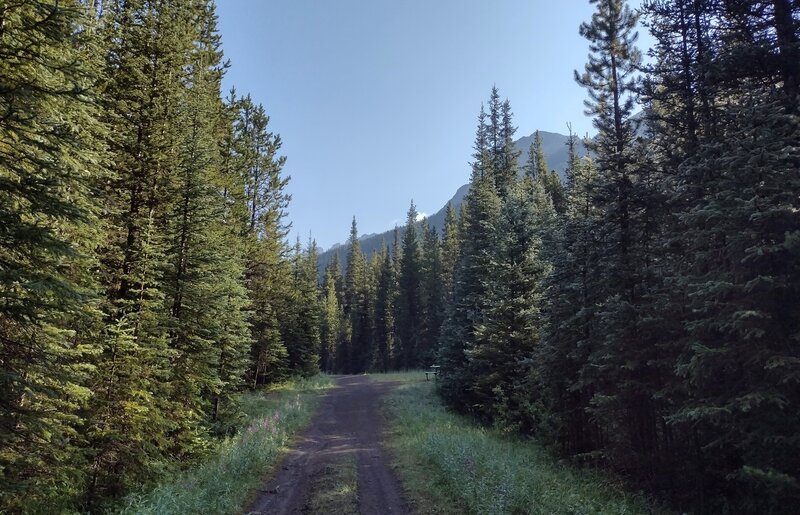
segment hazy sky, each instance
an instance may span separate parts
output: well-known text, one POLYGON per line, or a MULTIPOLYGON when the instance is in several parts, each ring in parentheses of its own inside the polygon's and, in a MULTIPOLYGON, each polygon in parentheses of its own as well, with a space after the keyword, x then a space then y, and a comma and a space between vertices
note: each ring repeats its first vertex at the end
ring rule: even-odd
POLYGON ((583 69, 589 44, 577 34, 580 23, 590 18, 594 8, 585 0, 218 0, 219 27, 225 53, 232 65, 224 82, 264 105, 271 118, 271 130, 281 134, 290 180, 292 237, 299 234, 304 244, 310 233, 323 249, 347 239, 352 217, 356 216, 360 234, 381 232, 403 222, 412 197, 421 212, 433 214, 449 200, 459 186, 468 182, 470 156, 477 115, 493 84, 511 101, 519 136, 528 135, 536 129, 565 133, 567 121, 579 135, 592 131, 591 121, 583 115, 584 91, 573 81, 573 69, 583 69))

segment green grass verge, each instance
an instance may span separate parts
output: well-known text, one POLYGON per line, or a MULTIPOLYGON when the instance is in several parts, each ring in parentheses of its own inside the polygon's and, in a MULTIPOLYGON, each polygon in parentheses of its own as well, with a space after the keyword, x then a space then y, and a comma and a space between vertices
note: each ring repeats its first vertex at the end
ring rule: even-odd
POLYGON ((498 431, 477 427, 465 418, 448 412, 434 392, 434 383, 421 383, 402 385, 387 397, 386 404, 390 421, 388 444, 394 458, 397 471, 403 481, 413 508, 416 513, 537 514, 628 514, 653 513, 652 509, 638 496, 627 493, 618 484, 603 476, 562 464, 547 451, 534 442, 512 438, 498 431))
POLYGON ((115 512, 123 514, 157 514, 161 515, 194 513, 213 514, 227 514, 239 512, 249 500, 251 492, 260 487, 286 450, 286 446, 297 431, 309 423, 317 403, 319 393, 332 385, 331 379, 323 374, 311 378, 291 380, 262 391, 242 394, 242 409, 247 415, 242 431, 235 436, 225 440, 214 454, 201 464, 163 481, 149 492, 127 496, 115 512))
MULTIPOLYGON (((406 371, 380 373, 371 373, 367 374, 368 378, 373 381, 382 382, 395 382, 412 383, 425 382, 426 380, 425 375, 423 370, 412 370, 406 371)), ((434 380, 431 376, 430 381, 434 380)))

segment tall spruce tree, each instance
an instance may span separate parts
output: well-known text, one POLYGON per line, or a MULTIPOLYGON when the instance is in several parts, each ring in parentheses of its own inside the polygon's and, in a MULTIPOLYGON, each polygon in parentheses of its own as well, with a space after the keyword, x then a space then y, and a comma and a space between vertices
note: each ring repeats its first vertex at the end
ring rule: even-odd
POLYGON ((254 104, 249 95, 238 100, 238 114, 234 129, 234 163, 241 177, 241 190, 246 208, 246 219, 243 231, 247 259, 245 271, 245 282, 250 296, 252 317, 250 321, 252 330, 251 369, 248 376, 253 386, 281 379, 288 373, 289 357, 281 332, 281 315, 290 295, 291 287, 291 268, 287 258, 288 250, 285 238, 289 230, 284 220, 291 196, 284 191, 290 178, 282 173, 285 157, 279 155, 281 144, 280 136, 269 131, 269 117, 262 106, 254 104))
POLYGON ((792 2, 782 1, 713 4, 709 7, 713 33, 723 41, 712 62, 703 63, 698 71, 724 101, 713 105, 715 116, 714 132, 700 140, 700 149, 680 166, 679 198, 695 195, 678 214, 679 226, 686 236, 687 265, 678 272, 677 282, 686 291, 691 315, 684 322, 688 334, 676 368, 687 383, 688 394, 672 419, 697 442, 696 499, 707 499, 703 509, 783 513, 792 511, 788 500, 797 498, 800 473, 796 435, 798 430, 797 362, 798 316, 792 306, 798 295, 798 177, 796 172, 798 131, 798 36, 800 8, 792 2))
POLYGON ((177 111, 177 122, 182 130, 177 144, 179 161, 166 188, 172 200, 165 226, 167 268, 164 272, 165 294, 169 312, 169 347, 172 354, 169 399, 172 404, 170 437, 171 454, 176 457, 197 455, 208 443, 209 423, 219 415, 217 401, 222 385, 218 374, 221 364, 220 342, 227 345, 226 353, 239 355, 248 348, 250 341, 246 331, 246 313, 240 308, 247 302, 243 290, 237 283, 241 278, 240 256, 225 251, 225 246, 231 243, 222 224, 224 200, 217 189, 216 175, 221 163, 217 140, 219 119, 221 115, 220 84, 223 69, 219 38, 212 6, 205 1, 190 4, 188 28, 194 39, 187 56, 188 64, 185 68, 184 99, 177 111), (232 303, 241 309, 231 311, 232 303))
POLYGON ((442 258, 442 271, 441 276, 443 295, 443 306, 446 306, 452 298, 454 287, 454 272, 459 258, 461 247, 461 236, 459 230, 458 218, 454 207, 451 202, 448 202, 442 234, 441 248, 442 258))
POLYGON ((596 443, 617 467, 636 471, 637 476, 651 480, 658 467, 659 423, 663 414, 655 394, 661 387, 661 374, 654 360, 653 334, 648 332, 645 317, 659 262, 654 243, 660 229, 659 209, 664 200, 658 196, 652 171, 642 156, 642 146, 637 142, 635 121, 631 117, 637 91, 636 75, 641 63, 641 55, 635 47, 637 16, 620 0, 596 0, 597 9, 591 21, 582 25, 579 32, 589 40, 591 53, 584 73, 575 79, 588 90, 587 114, 592 114, 599 134, 590 147, 596 152, 599 171, 595 200, 602 218, 598 226, 600 239, 599 263, 602 298, 596 313, 605 333, 597 339, 582 372, 585 381, 591 381, 593 393, 588 409, 600 422, 603 431, 596 443))
POLYGON ((285 312, 282 335, 287 347, 290 368, 293 373, 308 377, 316 374, 319 370, 320 336, 320 316, 321 308, 319 302, 317 260, 318 252, 316 242, 311 240, 304 251, 298 240, 292 262, 292 285, 285 312))
POLYGON ((437 343, 442 321, 442 314, 445 296, 443 282, 443 271, 441 246, 436 228, 427 226, 427 221, 423 220, 421 226, 422 237, 421 246, 420 279, 420 344, 416 356, 418 366, 434 364, 437 343))
POLYGON ((553 271, 549 278, 546 299, 547 311, 542 344, 537 351, 534 372, 545 415, 538 423, 537 431, 554 439, 567 453, 579 455, 593 451, 598 431, 597 424, 586 411, 594 392, 591 381, 583 379, 582 371, 600 330, 596 315, 596 306, 602 294, 599 283, 597 227, 600 214, 594 200, 597 180, 597 170, 589 157, 581 159, 570 159, 568 171, 567 208, 564 218, 564 225, 557 251, 553 256, 553 271))
POLYGON ((397 286, 392 264, 392 257, 384 241, 379 255, 379 263, 374 312, 374 338, 375 354, 372 367, 377 371, 386 372, 392 367, 392 358, 395 352, 394 317, 397 286))
POLYGON ((76 1, 29 1, 3 4, 0 37, 0 181, 0 492, 0 512, 70 511, 85 485, 83 419, 90 391, 91 362, 97 351, 100 316, 97 310, 94 249, 99 243, 103 227, 96 198, 106 176, 104 154, 105 128, 100 119, 96 86, 103 74, 94 13, 85 3, 76 1))
POLYGON ((355 216, 352 221, 344 285, 344 314, 348 328, 349 338, 343 339, 337 354, 339 361, 339 369, 346 373, 365 372, 370 349, 371 335, 369 320, 367 282, 368 271, 366 258, 361 250, 355 216))
POLYGON ((532 425, 533 414, 531 389, 527 381, 534 352, 539 343, 542 322, 540 314, 544 290, 543 281, 549 271, 549 264, 542 260, 537 215, 546 209, 553 210, 549 197, 543 193, 533 200, 521 183, 509 191, 498 216, 496 246, 486 279, 487 290, 483 317, 475 332, 475 344, 467 352, 470 374, 474 379, 472 390, 474 413, 484 420, 498 422, 526 430, 532 425))
POLYGON ((170 349, 171 314, 168 308, 166 272, 170 266, 167 222, 176 206, 170 186, 181 170, 182 112, 190 51, 196 38, 190 5, 137 2, 108 2, 104 24, 107 46, 106 67, 109 80, 104 89, 104 116, 111 129, 108 142, 112 157, 114 177, 105 200, 108 228, 107 240, 100 250, 102 263, 99 275, 107 294, 104 302, 105 322, 102 353, 98 358, 88 433, 92 449, 86 507, 91 511, 99 500, 120 495, 160 474, 157 467, 167 459, 169 432, 175 427, 169 417, 171 392, 169 382, 176 353, 170 349))
POLYGON ((536 182, 540 182, 551 199, 556 210, 559 214, 563 214, 566 208, 566 202, 564 189, 559 176, 556 172, 548 167, 542 146, 542 139, 538 129, 535 133, 528 152, 528 160, 525 167, 525 173, 536 182))
MULTIPOLYGON (((501 106, 497 89, 493 88, 490 98, 490 112, 487 116, 482 106, 479 114, 474 149, 470 188, 462 208, 463 227, 460 232, 462 239, 461 255, 454 274, 454 287, 453 298, 446 310, 439 341, 439 360, 442 370, 439 391, 445 401, 453 407, 462 411, 472 410, 474 403, 472 389, 475 379, 469 366, 468 355, 476 344, 476 331, 484 322, 487 303, 488 273, 496 252, 497 222, 502 204, 502 199, 495 176, 495 163, 513 163, 514 159, 512 155, 500 156, 508 146, 500 144, 499 137, 501 125, 501 106)), ((500 186, 505 184, 501 179, 500 186)))
POLYGON ((343 316, 336 289, 338 270, 338 264, 331 262, 325 271, 322 286, 322 309, 320 333, 321 342, 320 355, 320 368, 323 372, 332 373, 335 369, 337 347, 340 340, 342 317, 343 316))
POLYGON ((396 319, 398 355, 400 359, 398 363, 398 368, 412 368, 418 365, 419 354, 421 343, 422 303, 420 286, 421 276, 421 251, 416 208, 412 200, 408 211, 402 239, 402 251, 399 262, 398 295, 396 303, 396 319))

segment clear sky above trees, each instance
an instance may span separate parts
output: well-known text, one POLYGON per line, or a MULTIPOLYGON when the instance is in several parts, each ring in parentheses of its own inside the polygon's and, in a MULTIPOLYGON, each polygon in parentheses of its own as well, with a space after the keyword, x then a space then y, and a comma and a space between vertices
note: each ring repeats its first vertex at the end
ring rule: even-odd
MULTIPOLYGON (((585 93, 573 80, 573 69, 582 69, 587 55, 586 41, 577 34, 580 23, 590 18, 593 10, 586 0, 556 2, 536 0, 490 2, 478 0, 341 1, 283 0, 268 1, 219 0, 218 13, 225 54, 232 62, 225 85, 238 84, 265 106, 271 118, 271 130, 281 133, 290 181, 292 233, 305 241, 310 233, 323 248, 345 240, 353 214, 358 218, 360 234, 381 232, 401 223, 412 197, 420 212, 432 214, 443 206, 459 186, 467 182, 476 112, 494 83, 512 102, 519 136, 530 135, 535 129, 565 133, 567 121, 578 134, 593 133, 590 120, 582 114, 585 93)), ((647 49, 650 38, 642 32, 640 46, 647 49)))

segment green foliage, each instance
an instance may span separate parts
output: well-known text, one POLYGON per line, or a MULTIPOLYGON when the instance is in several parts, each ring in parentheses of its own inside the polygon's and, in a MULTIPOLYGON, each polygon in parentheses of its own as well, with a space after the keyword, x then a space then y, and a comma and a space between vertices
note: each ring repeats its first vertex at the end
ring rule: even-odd
POLYGON ((369 276, 366 258, 361 250, 358 239, 357 225, 354 217, 352 222, 344 285, 344 316, 347 321, 347 337, 340 339, 340 347, 337 352, 338 370, 348 373, 365 372, 372 352, 371 346, 372 340, 369 313, 370 307, 368 303, 369 295, 369 276))
POLYGON ((337 349, 340 336, 343 316, 336 285, 338 273, 338 261, 326 268, 323 280, 321 293, 322 311, 320 329, 321 346, 320 353, 320 368, 328 374, 334 370, 337 349))
MULTIPOLYGON (((288 273, 272 277, 263 270, 286 272, 281 220, 289 197, 281 192, 288 179, 281 177, 280 139, 267 131, 264 110, 232 93, 227 106, 219 96, 224 67, 213 4, 204 0, 185 2, 104 1, 102 13, 93 11, 86 2, 28 2, 4 8, 0 43, 3 59, 0 185, 0 262, 0 364, 1 400, 0 511, 99 511, 112 500, 200 457, 214 446, 215 436, 233 432, 239 412, 237 400, 252 353, 263 367, 253 380, 280 376, 289 359, 281 345, 277 310, 292 291, 288 273), (263 335, 268 343, 251 351, 251 337, 263 335)), ((309 293, 316 300, 316 282, 309 293)))
POLYGON ((398 461, 400 474, 411 486, 415 498, 418 494, 428 505, 417 507, 422 511, 438 513, 582 513, 646 513, 651 511, 641 499, 626 493, 617 485, 586 472, 577 471, 563 464, 534 442, 510 438, 503 433, 478 427, 463 417, 449 413, 435 396, 431 382, 398 387, 386 402, 391 422, 390 446, 398 461), (412 476, 424 472, 424 483, 415 482, 412 476))
POLYGON ((531 198, 521 184, 517 185, 509 193, 498 216, 496 248, 488 269, 486 301, 482 323, 476 327, 474 346, 466 350, 469 373, 474 379, 471 389, 474 400, 473 413, 485 421, 496 421, 503 424, 530 427, 530 390, 526 383, 532 355, 539 343, 542 320, 540 314, 544 291, 543 281, 549 272, 550 265, 541 257, 541 241, 537 223, 545 219, 541 212, 547 209, 554 215, 549 199, 543 192, 538 198, 531 198))
POLYGON ((311 378, 289 382, 272 387, 268 392, 255 392, 243 394, 241 404, 247 416, 242 422, 239 433, 222 441, 208 459, 198 466, 165 479, 151 490, 127 496, 113 511, 118 513, 155 514, 210 513, 226 514, 243 510, 252 490, 262 484, 263 478, 279 461, 296 432, 308 424, 314 411, 320 391, 333 385, 326 376, 316 376, 311 378))
POLYGON ((0 511, 16 512, 66 508, 80 496, 86 480, 83 412, 92 393, 88 387, 93 370, 91 361, 98 351, 97 332, 101 317, 97 304, 96 257, 92 251, 100 243, 103 231, 99 205, 93 200, 108 175, 104 165, 106 128, 101 123, 96 86, 102 75, 94 13, 81 1, 33 1, 3 5, 0 39, 0 163, 0 492, 0 511))
MULTIPOLYGON (((412 209, 389 247, 365 257, 354 218, 344 275, 336 258, 326 270, 319 289, 316 244, 287 246, 285 157, 264 108, 232 90, 224 102, 219 90, 225 67, 212 1, 109 0, 95 13, 88 2, 32 0, 2 7, 0 31, 0 353, 0 512, 101 511, 118 498, 159 482, 154 494, 129 497, 131 510, 177 511, 232 510, 281 438, 236 436, 242 410, 261 402, 239 391, 320 370, 358 372, 441 364, 437 387, 448 405, 504 430, 533 434, 579 461, 608 466, 684 509, 700 512, 790 513, 800 495, 799 372, 800 223, 797 167, 800 132, 800 6, 789 0, 738 2, 650 0, 640 9, 657 43, 645 68, 635 44, 637 15, 620 0, 591 0, 597 11, 579 30, 589 41, 590 59, 576 80, 587 89, 598 136, 587 144, 594 156, 580 159, 571 134, 566 185, 546 165, 538 133, 520 182, 511 106, 494 87, 478 118, 469 191, 459 217, 450 206, 441 236, 412 209), (238 466, 252 473, 229 487, 216 480, 238 466), (210 454, 214 459, 191 472, 176 472, 210 454), (643 117, 632 116, 639 94, 646 105, 643 117)), ((522 466, 547 457, 489 432, 420 428, 404 435, 425 457, 442 499, 464 496, 457 508, 482 512, 630 509, 591 489, 575 495, 562 468, 522 466)), ((430 416, 414 416, 435 428, 462 424, 429 404, 430 416)))
POLYGON ((293 281, 284 319, 283 339, 286 343, 289 356, 289 366, 293 372, 306 376, 312 376, 319 372, 319 359, 321 339, 320 330, 320 317, 321 309, 318 290, 317 251, 316 241, 311 240, 304 252, 300 247, 299 240, 296 246, 292 264, 292 275, 293 281))
POLYGON ((419 346, 416 353, 418 366, 430 365, 435 363, 438 338, 442 322, 445 297, 442 277, 443 269, 441 244, 436 229, 428 226, 425 219, 421 224, 421 242, 420 273, 419 277, 420 283, 419 346))
POLYGON ((287 328, 280 325, 280 320, 288 321, 291 317, 282 317, 282 311, 289 303, 292 293, 292 277, 290 264, 286 258, 288 251, 285 239, 288 229, 283 222, 290 197, 284 190, 289 179, 281 174, 286 157, 278 156, 281 145, 280 136, 269 131, 269 119, 262 105, 255 105, 249 96, 238 99, 232 93, 229 105, 236 113, 230 138, 231 142, 227 159, 231 168, 228 172, 240 185, 232 189, 230 202, 241 207, 231 212, 242 225, 238 227, 246 257, 245 270, 245 283, 249 296, 252 314, 249 321, 252 329, 251 365, 248 375, 253 386, 278 381, 285 378, 289 371, 289 354, 283 336, 287 328))
POLYGON ((393 364, 393 358, 396 352, 395 335, 394 331, 395 323, 395 307, 397 295, 397 286, 391 256, 388 249, 384 244, 382 251, 378 254, 379 266, 377 273, 375 306, 374 311, 374 344, 375 352, 372 369, 383 372, 389 371, 393 364))
POLYGON ((396 365, 400 368, 416 368, 421 357, 421 324, 422 306, 421 287, 422 271, 421 240, 417 232, 417 210, 412 200, 408 213, 402 240, 402 250, 399 260, 398 293, 396 304, 397 351, 399 360, 396 365))
POLYGON ((454 289, 454 272, 459 258, 461 247, 461 237, 458 217, 452 204, 448 203, 445 222, 442 233, 441 245, 441 278, 443 294, 443 301, 445 306, 451 301, 454 289))

